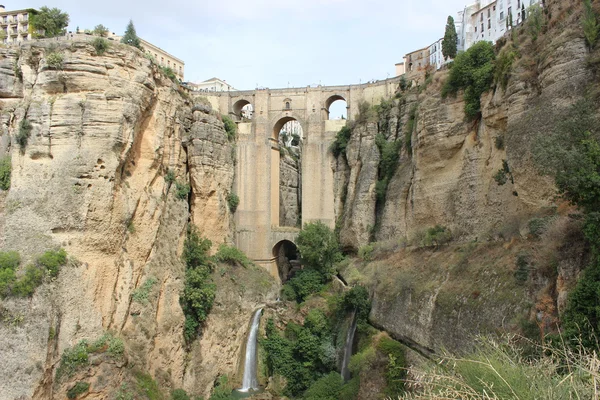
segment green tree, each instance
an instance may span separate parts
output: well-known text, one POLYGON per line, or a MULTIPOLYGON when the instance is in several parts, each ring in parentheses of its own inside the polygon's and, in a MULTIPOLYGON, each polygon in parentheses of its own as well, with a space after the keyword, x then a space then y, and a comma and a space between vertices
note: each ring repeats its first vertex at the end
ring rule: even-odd
POLYGON ((334 272, 334 265, 343 259, 335 233, 321 221, 306 223, 298 236, 297 245, 299 251, 303 262, 307 267, 312 268, 320 272, 327 278, 334 272))
POLYGON ((130 20, 128 24, 124 35, 121 40, 121 43, 127 44, 134 47, 141 49, 141 42, 138 36, 137 36, 135 28, 132 20, 130 20))
POLYGON ((495 56, 494 46, 490 42, 480 41, 464 52, 458 54, 453 64, 448 78, 442 90, 442 96, 444 97, 450 94, 455 95, 460 89, 464 89, 465 113, 466 117, 471 120, 477 118, 480 112, 480 98, 483 93, 490 88, 493 81, 495 56))
POLYGON ((56 8, 51 9, 45 6, 40 8, 39 12, 32 15, 30 23, 36 31, 43 31, 42 37, 55 37, 64 34, 69 23, 69 15, 56 8))
POLYGON ((106 27, 101 24, 97 25, 96 25, 93 31, 94 34, 101 37, 105 37, 107 36, 109 31, 107 27, 106 27))
POLYGON ((448 15, 444 38, 442 42, 442 53, 445 59, 454 59, 457 54, 457 38, 458 38, 453 17, 448 15))

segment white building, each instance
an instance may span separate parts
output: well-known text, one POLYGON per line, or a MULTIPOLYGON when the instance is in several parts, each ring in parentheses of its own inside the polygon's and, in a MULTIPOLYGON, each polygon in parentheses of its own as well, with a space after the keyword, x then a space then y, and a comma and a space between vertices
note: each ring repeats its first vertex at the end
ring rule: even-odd
POLYGON ((443 38, 435 42, 429 46, 429 65, 433 66, 438 71, 446 62, 442 53, 442 46, 443 38))
POLYGON ((196 92, 217 92, 232 91, 236 91, 237 89, 230 85, 225 81, 215 77, 212 78, 199 83, 195 83, 189 82, 185 84, 191 91, 196 92))

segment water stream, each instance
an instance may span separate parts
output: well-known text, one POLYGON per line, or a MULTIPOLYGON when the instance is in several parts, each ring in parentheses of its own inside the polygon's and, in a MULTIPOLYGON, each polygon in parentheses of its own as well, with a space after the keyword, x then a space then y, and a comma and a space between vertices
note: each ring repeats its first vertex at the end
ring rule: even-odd
POLYGON ((257 374, 257 338, 260 319, 262 311, 262 307, 254 313, 250 330, 247 341, 244 365, 244 371, 243 375, 242 388, 237 391, 241 392, 247 392, 257 390, 259 389, 257 374))
POLYGON ((341 369, 341 374, 345 382, 349 380, 351 376, 350 372, 348 368, 352 354, 354 338, 357 325, 357 319, 356 310, 352 312, 352 321, 347 333, 346 342, 345 342, 343 358, 341 369))

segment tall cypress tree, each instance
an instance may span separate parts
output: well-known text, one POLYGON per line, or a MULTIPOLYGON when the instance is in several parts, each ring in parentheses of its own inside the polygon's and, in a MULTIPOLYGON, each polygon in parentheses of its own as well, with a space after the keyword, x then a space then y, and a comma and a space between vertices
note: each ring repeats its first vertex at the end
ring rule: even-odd
POLYGON ((447 25, 446 25, 444 38, 442 42, 442 53, 445 59, 451 58, 452 59, 456 57, 457 51, 457 34, 453 17, 448 15, 447 25))
POLYGON ((121 43, 127 44, 136 47, 142 50, 139 37, 137 36, 135 28, 133 24, 132 20, 130 20, 129 24, 128 24, 124 35, 121 40, 121 43))

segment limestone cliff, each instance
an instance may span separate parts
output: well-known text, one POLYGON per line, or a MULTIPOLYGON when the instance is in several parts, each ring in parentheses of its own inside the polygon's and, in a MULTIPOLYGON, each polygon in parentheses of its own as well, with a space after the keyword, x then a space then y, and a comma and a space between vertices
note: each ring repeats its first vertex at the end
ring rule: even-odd
MULTIPOLYGON (((428 228, 439 225, 449 228, 456 242, 526 239, 528 221, 557 207, 555 186, 550 178, 541 175, 531 159, 534 139, 555 127, 571 106, 589 92, 594 81, 594 72, 589 63, 590 55, 580 31, 579 10, 571 1, 556 0, 545 3, 550 22, 543 36, 533 42, 524 27, 516 28, 514 39, 520 53, 512 68, 506 89, 498 85, 482 96, 482 117, 474 122, 465 121, 462 92, 455 98, 442 99, 441 88, 449 72, 439 70, 421 86, 398 92, 389 114, 379 112, 379 119, 362 115, 363 121, 355 124, 345 154, 339 155, 332 166, 337 179, 336 198, 340 242, 344 247, 355 251, 375 240, 382 247, 397 248, 418 243, 428 228), (388 142, 399 138, 398 131, 406 135, 396 170, 387 187, 384 201, 378 200, 376 190, 380 154, 375 138, 377 134, 383 135, 388 142), (502 168, 505 160, 513 178, 502 186, 493 177, 502 168)), ((357 268, 374 289, 373 322, 389 331, 432 348, 459 348, 467 342, 465 333, 490 332, 506 324, 495 317, 502 315, 509 320, 529 317, 525 305, 489 304, 480 322, 475 310, 459 313, 465 321, 446 323, 449 314, 471 303, 494 302, 479 297, 483 290, 464 288, 466 293, 456 293, 454 266, 468 264, 463 260, 454 261, 451 249, 433 265, 419 259, 423 254, 407 254, 402 261, 392 257, 387 261, 402 270, 405 263, 431 277, 423 286, 411 279, 406 282, 398 276, 396 287, 370 267, 357 268), (450 327, 457 322, 459 327, 451 332, 450 327)), ((572 259, 559 263, 556 276, 538 278, 556 290, 541 285, 519 296, 513 289, 492 289, 500 297, 514 295, 536 304, 546 294, 552 304, 551 314, 564 305, 567 287, 573 284, 579 268, 583 266, 581 252, 572 252, 572 259)), ((504 266, 487 264, 486 274, 495 274, 506 268, 513 271, 516 254, 504 266)), ((568 238, 562 237, 556 246, 568 248, 568 238)), ((535 252, 525 244, 526 252, 535 252)))
MULTIPOLYGON (((0 156, 11 156, 12 174, 10 191, 0 191, 0 250, 18 250, 26 262, 49 248, 64 247, 72 259, 56 280, 42 285, 31 299, 4 299, 1 304, 4 319, 0 324, 0 377, 0 398, 63 398, 66 387, 52 381, 62 351, 83 339, 93 340, 109 330, 124 338, 130 365, 148 372, 166 387, 184 387, 194 393, 207 393, 218 373, 235 373, 235 361, 216 359, 211 368, 199 369, 197 358, 208 359, 224 350, 211 347, 212 332, 233 337, 222 345, 235 356, 239 350, 247 319, 269 288, 243 297, 217 297, 217 310, 232 301, 241 312, 230 315, 216 313, 192 360, 187 357, 182 336, 183 316, 178 297, 183 287, 184 268, 179 256, 189 219, 215 244, 231 241, 231 215, 226 201, 233 179, 232 147, 218 117, 205 106, 198 106, 136 49, 115 43, 100 57, 88 42, 38 41, 25 45, 0 49, 0 156), (150 302, 134 301, 131 295, 150 279, 150 302), (63 56, 60 65, 47 63, 51 52, 63 56), (222 330, 220 323, 238 324, 238 331, 222 330), (23 120, 31 127, 28 139, 23 140, 23 120)), ((115 386, 91 385, 96 398, 105 398, 115 386)))

